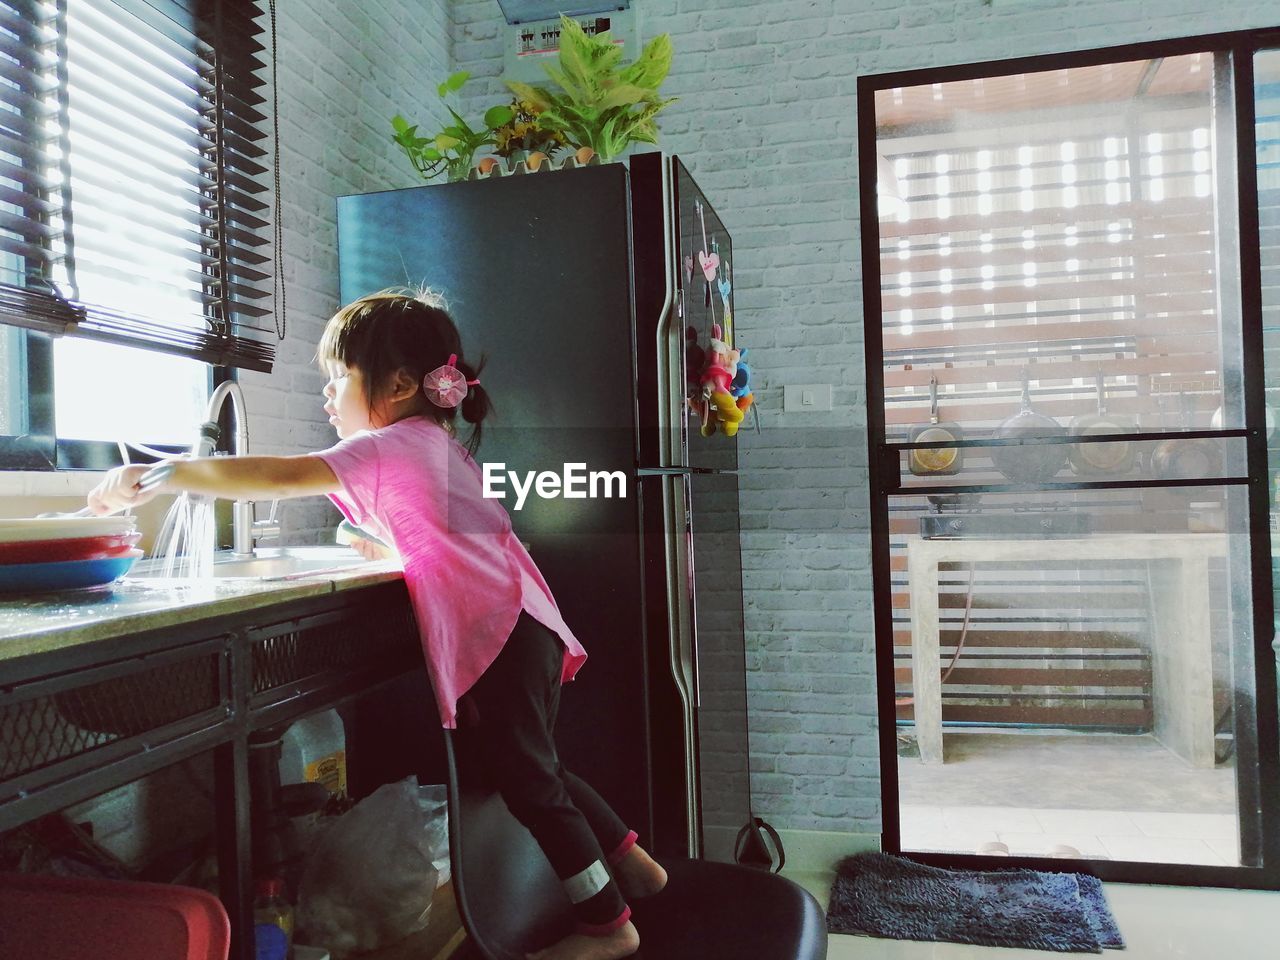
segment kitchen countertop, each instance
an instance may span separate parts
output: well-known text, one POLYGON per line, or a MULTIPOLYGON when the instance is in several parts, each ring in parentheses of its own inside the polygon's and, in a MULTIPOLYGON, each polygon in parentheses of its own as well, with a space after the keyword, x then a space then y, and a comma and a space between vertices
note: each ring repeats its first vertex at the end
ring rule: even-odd
POLYGON ((346 569, 267 580, 256 578, 214 578, 199 580, 127 577, 110 588, 0 599, 0 662, 177 625, 401 579, 403 575, 397 561, 377 561, 346 569))

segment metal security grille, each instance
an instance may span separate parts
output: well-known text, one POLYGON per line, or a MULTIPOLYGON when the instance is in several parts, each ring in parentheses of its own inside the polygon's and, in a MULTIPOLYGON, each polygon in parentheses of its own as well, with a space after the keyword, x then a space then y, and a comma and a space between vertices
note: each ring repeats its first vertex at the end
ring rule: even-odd
POLYGON ((218 708, 222 702, 219 654, 206 652, 197 657, 173 662, 61 692, 46 692, 47 684, 33 685, 32 695, 24 698, 20 689, 15 697, 0 701, 0 781, 30 773, 125 738, 163 730, 166 726, 218 708))
POLYGON ((312 677, 405 662, 421 657, 418 634, 412 610, 406 605, 379 611, 375 622, 357 617, 305 626, 257 639, 252 644, 252 693, 256 695, 312 677))

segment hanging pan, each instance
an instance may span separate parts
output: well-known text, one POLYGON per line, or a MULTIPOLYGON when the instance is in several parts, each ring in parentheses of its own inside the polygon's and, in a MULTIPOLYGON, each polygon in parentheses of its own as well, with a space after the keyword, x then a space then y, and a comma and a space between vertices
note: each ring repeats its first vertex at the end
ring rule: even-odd
MULTIPOLYGON (((1209 478, 1220 474, 1222 463, 1222 450, 1217 441, 1208 438, 1162 440, 1156 444, 1150 457, 1150 471, 1155 478, 1165 480, 1209 478)), ((1194 398, 1184 392, 1179 394, 1180 424, 1183 430, 1193 430, 1194 398)))
MULTIPOLYGON (((992 447, 992 459, 997 469, 1010 481, 1016 483, 1038 483, 1048 481, 1062 469, 1067 459, 1066 444, 1011 444, 992 447)), ((1066 436, 1066 430, 1055 420, 1032 410, 1029 383, 1029 373, 1024 371, 1021 411, 1003 422, 996 430, 994 436, 998 439, 1022 440, 1036 438, 1066 436)))
MULTIPOLYGON (((963 447, 930 447, 909 450, 908 465, 911 473, 916 476, 930 476, 953 475, 959 473, 963 464, 963 447)), ((957 424, 949 422, 940 422, 938 407, 938 383, 935 375, 930 381, 930 422, 926 425, 918 425, 910 431, 909 443, 945 443, 963 439, 963 429, 957 424)))
MULTIPOLYGON (((1080 476, 1092 477, 1121 475, 1130 472, 1136 460, 1135 444, 1128 441, 1070 444, 1068 458, 1073 472, 1080 476)), ((1100 369, 1096 375, 1097 412, 1078 416, 1072 420, 1068 431, 1072 436, 1109 435, 1136 432, 1136 423, 1106 413, 1104 375, 1100 369)))

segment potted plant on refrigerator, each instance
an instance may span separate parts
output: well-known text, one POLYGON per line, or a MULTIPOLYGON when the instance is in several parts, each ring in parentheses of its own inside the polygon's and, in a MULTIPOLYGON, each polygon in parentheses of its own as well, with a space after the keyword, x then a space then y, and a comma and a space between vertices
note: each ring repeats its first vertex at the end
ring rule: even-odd
MULTIPOLYGON (((565 140, 560 133, 542 128, 538 123, 539 108, 532 102, 515 97, 509 105, 512 112, 512 118, 494 131, 493 153, 513 165, 524 160, 529 170, 536 170, 543 162, 554 159, 557 153, 566 147, 565 140)), ((478 172, 486 175, 494 164, 489 163, 490 158, 485 158, 480 161, 478 172)))
POLYGON ((536 110, 538 127, 559 134, 571 146, 577 148, 576 161, 586 163, 594 153, 603 163, 617 158, 631 142, 657 143, 655 116, 677 98, 661 99, 657 91, 669 72, 673 49, 668 33, 653 38, 633 63, 620 68, 622 51, 607 31, 589 37, 575 19, 561 16, 559 68, 544 63, 544 68, 558 90, 507 80, 507 84, 520 100, 529 102, 536 110))
MULTIPOLYGON (((423 178, 428 180, 444 172, 450 181, 464 180, 470 172, 477 149, 496 144, 495 132, 511 121, 514 115, 512 108, 506 105, 497 105, 486 111, 481 129, 473 129, 453 107, 446 103, 446 107, 454 122, 445 126, 435 134, 425 137, 418 136, 418 125, 410 125, 404 117, 398 114, 392 118, 393 139, 405 152, 414 168, 423 178)), ((442 100, 460 89, 468 79, 470 73, 459 70, 439 85, 438 93, 442 100)))

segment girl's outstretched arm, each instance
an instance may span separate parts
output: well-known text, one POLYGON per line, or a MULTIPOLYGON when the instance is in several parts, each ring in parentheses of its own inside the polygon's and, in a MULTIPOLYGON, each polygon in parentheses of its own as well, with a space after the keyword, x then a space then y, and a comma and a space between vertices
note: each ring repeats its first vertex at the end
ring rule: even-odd
POLYGON ((172 461, 174 470, 164 482, 143 492, 138 492, 137 483, 155 465, 129 465, 113 469, 88 496, 88 505, 95 514, 104 514, 144 504, 159 494, 181 491, 229 499, 281 499, 339 492, 341 487, 331 468, 320 458, 308 455, 283 457, 258 456, 197 458, 172 461))

